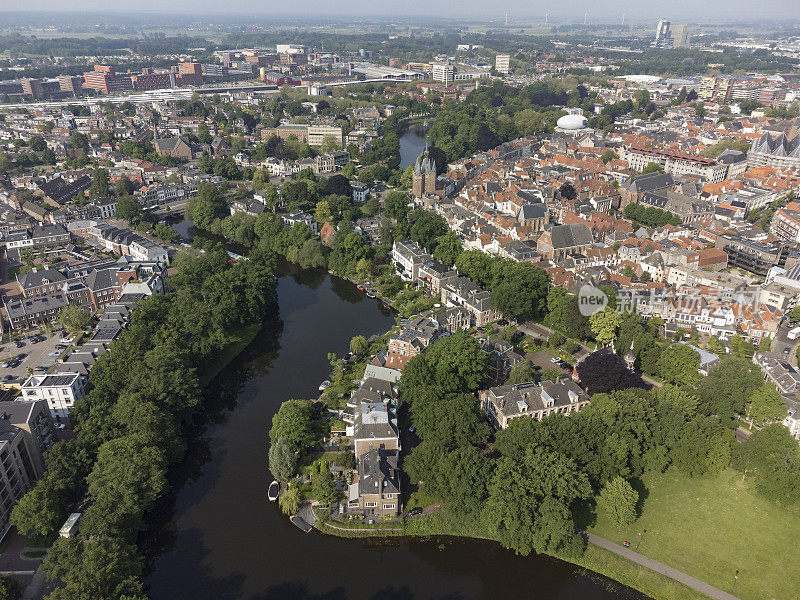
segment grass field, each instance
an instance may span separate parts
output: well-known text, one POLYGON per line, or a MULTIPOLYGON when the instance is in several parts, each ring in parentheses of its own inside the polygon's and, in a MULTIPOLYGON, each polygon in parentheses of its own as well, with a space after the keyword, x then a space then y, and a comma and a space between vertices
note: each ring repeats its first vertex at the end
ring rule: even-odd
POLYGON ((597 522, 589 531, 618 543, 628 539, 635 546, 640 532, 644 531, 639 548, 640 553, 693 576, 725 591, 731 591, 737 569, 740 573, 734 592, 741 600, 795 600, 800 597, 800 508, 786 509, 759 496, 747 486, 740 486, 741 475, 729 470, 713 476, 691 478, 674 471, 645 477, 643 482, 647 490, 639 520, 630 527, 618 529, 607 520, 601 510, 597 522))

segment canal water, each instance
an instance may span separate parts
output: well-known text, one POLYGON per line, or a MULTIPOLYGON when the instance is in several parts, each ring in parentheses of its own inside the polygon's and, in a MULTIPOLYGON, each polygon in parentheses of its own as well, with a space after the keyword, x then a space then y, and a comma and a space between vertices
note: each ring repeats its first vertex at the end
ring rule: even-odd
POLYGON ((399 140, 400 146, 400 168, 404 169, 408 166, 415 163, 420 154, 424 151, 426 142, 425 137, 427 129, 421 124, 413 124, 404 131, 399 140))
POLYGON ((352 336, 384 333, 393 323, 393 316, 375 299, 369 299, 352 284, 321 271, 303 271, 283 263, 279 283, 281 324, 266 326, 252 344, 217 379, 211 389, 218 413, 201 437, 193 442, 186 462, 174 483, 177 492, 154 518, 151 539, 143 540, 154 557, 147 580, 153 600, 351 600, 510 599, 643 600, 641 595, 555 559, 534 556, 520 557, 492 542, 461 539, 391 539, 387 541, 343 539, 299 531, 266 497, 270 476, 267 469, 268 432, 272 416, 286 399, 316 397, 318 384, 329 376, 327 353, 347 354, 352 336))

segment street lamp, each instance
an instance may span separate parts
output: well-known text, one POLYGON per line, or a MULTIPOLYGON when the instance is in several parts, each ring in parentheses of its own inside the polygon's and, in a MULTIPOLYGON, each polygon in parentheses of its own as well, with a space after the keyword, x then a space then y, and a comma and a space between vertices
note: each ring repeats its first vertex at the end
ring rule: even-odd
POLYGON ((735 572, 734 581, 731 591, 732 594, 734 590, 735 589, 736 583, 738 580, 738 575, 739 571, 738 568, 735 572))
POLYGON ((643 534, 646 533, 646 529, 645 529, 641 532, 639 532, 638 536, 639 536, 635 550, 636 551, 638 552, 638 549, 642 539, 643 534))

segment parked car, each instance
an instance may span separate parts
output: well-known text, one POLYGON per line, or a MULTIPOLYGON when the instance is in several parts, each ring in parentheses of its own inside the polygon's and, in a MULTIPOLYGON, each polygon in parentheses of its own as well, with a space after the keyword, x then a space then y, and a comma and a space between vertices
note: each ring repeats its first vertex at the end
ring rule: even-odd
POLYGON ((554 363, 558 363, 562 360, 558 357, 553 357, 550 362, 556 364, 554 363))
POLYGON ((25 343, 21 341, 18 340, 14 342, 16 347, 19 348, 21 348, 25 346, 25 343))
POLYGON ((62 423, 56 423, 55 426, 57 429, 61 430, 65 429, 66 425, 62 423))
POLYGON ((74 337, 64 337, 60 339, 60 343, 63 344, 70 345, 74 342, 76 338, 74 337))
POLYGON ((57 357, 61 355, 61 352, 57 351, 54 350, 47 355, 50 357, 57 357))
POLYGON ((411 509, 408 513, 409 516, 416 516, 422 514, 422 508, 418 507, 416 507, 411 509))

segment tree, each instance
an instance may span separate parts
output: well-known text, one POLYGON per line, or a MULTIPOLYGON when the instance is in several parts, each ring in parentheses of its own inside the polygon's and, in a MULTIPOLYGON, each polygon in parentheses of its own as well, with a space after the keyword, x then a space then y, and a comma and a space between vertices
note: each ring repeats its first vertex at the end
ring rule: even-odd
POLYGON ((454 266, 463 249, 461 242, 457 234, 454 231, 450 230, 443 235, 437 238, 435 248, 433 255, 435 259, 448 266, 454 266))
POLYGON ((700 411, 709 415, 716 415, 724 425, 735 429, 736 423, 735 414, 745 414, 747 401, 763 383, 763 376, 759 367, 749 360, 735 357, 723 357, 719 365, 710 371, 707 377, 703 378, 697 386, 697 390, 701 400, 700 411))
POLYGON ((589 318, 589 323, 592 331, 598 343, 605 347, 617 338, 619 328, 622 322, 622 315, 618 312, 607 307, 604 310, 593 313, 589 318))
POLYGON ((413 403, 416 395, 423 390, 435 387, 443 393, 475 392, 488 374, 488 358, 476 340, 463 331, 458 331, 453 335, 442 338, 430 345, 426 352, 415 357, 407 364, 400 381, 405 400, 413 403))
POLYGON ((143 587, 138 580, 142 570, 142 565, 135 545, 128 544, 118 538, 109 536, 99 536, 89 539, 81 537, 59 538, 50 549, 42 567, 49 579, 58 579, 64 585, 49 595, 50 600, 95 600, 99 598, 120 598, 126 595, 140 595, 144 593, 143 587))
POLYGON ((512 366, 507 383, 510 384, 519 384, 534 381, 535 377, 535 374, 529 360, 525 359, 512 366))
POLYGON ((698 381, 699 377, 698 372, 700 365, 700 357, 697 351, 687 344, 679 344, 671 344, 664 348, 658 362, 659 373, 667 382, 677 384, 692 384, 698 381))
POLYGON ((447 172, 448 168, 447 154, 440 148, 436 146, 428 146, 428 155, 430 159, 434 164, 437 175, 441 175, 447 172))
POLYGON ((342 195, 351 198, 352 196, 352 189, 351 184, 348 178, 340 174, 336 174, 327 179, 326 186, 326 195, 342 195))
POLYGON ((80 132, 76 131, 73 131, 70 137, 70 141, 73 148, 80 149, 82 150, 88 148, 89 144, 88 139, 85 135, 80 132))
POLYGON ((404 221, 408 213, 408 197, 406 193, 393 191, 387 194, 384 203, 385 209, 388 215, 398 221, 404 221))
POLYGON ((320 152, 325 153, 332 152, 336 150, 341 149, 342 144, 341 139, 334 135, 328 134, 329 135, 324 135, 320 149, 320 152))
POLYGON ((636 508, 639 498, 638 492, 621 476, 617 476, 606 484, 603 488, 597 500, 597 505, 604 510, 612 522, 618 527, 622 527, 630 525, 637 519, 637 513, 636 508))
POLYGON ((749 474, 756 477, 756 489, 769 499, 789 505, 800 499, 800 447, 787 428, 781 424, 775 423, 753 433, 747 442, 735 445, 732 455, 732 466, 743 473, 743 478, 749 474))
POLYGON ((476 149, 478 152, 482 152, 494 149, 496 147, 500 144, 500 140, 493 130, 485 123, 480 123, 477 133, 477 138, 476 149))
POLYGON ((269 450, 269 468, 275 478, 280 482, 287 482, 292 478, 295 472, 297 463, 297 457, 290 444, 285 438, 281 437, 271 444, 269 450))
POLYGON ((90 191, 91 198, 105 197, 109 195, 109 179, 108 170, 101 168, 96 168, 93 173, 93 179, 90 191))
POLYGON ((658 163, 654 162, 650 162, 642 169, 641 174, 658 173, 663 173, 664 171, 663 167, 658 163))
POLYGON ((625 362, 618 356, 607 350, 602 350, 592 353, 576 364, 576 370, 582 385, 591 395, 625 389, 635 386, 635 381, 625 362))
POLYGON ((527 555, 532 551, 555 553, 578 554, 582 544, 575 534, 575 525, 570 508, 574 501, 589 496, 591 489, 587 476, 581 472, 573 461, 560 453, 529 448, 521 462, 502 456, 497 462, 494 475, 488 488, 489 496, 484 505, 482 519, 504 547, 515 550, 518 554, 527 555))
POLYGON ((284 437, 292 448, 297 448, 311 441, 312 436, 311 417, 311 407, 309 401, 292 399, 282 403, 278 411, 274 416, 269 434, 272 442, 284 437))
POLYGON ((747 411, 747 415, 750 420, 758 425, 763 425, 777 421, 782 421, 787 413, 787 409, 783 399, 773 383, 766 382, 754 391, 749 400, 747 411))
POLYGON ((557 367, 549 367, 542 373, 541 377, 542 381, 551 381, 556 382, 564 376, 564 372, 557 367))
POLYGON ((302 500, 300 494, 299 486, 290 486, 279 496, 279 505, 283 513, 287 515, 292 515, 296 514, 302 504, 302 500))
POLYGON ((601 156, 601 160, 606 164, 612 160, 614 160, 617 156, 614 150, 609 149, 604 152, 601 156))
POLYGON ((129 195, 118 198, 115 213, 115 217, 121 219, 132 222, 138 218, 142 213, 142 208, 138 199, 129 195))
POLYGON ((800 322, 800 304, 799 304, 792 308, 792 309, 789 316, 791 323, 795 324, 799 322, 800 322))
POLYGON ((126 176, 122 176, 116 181, 115 185, 115 189, 116 195, 120 197, 127 196, 131 196, 134 191, 134 186, 130 179, 126 176))
POLYGON ((324 505, 328 505, 337 500, 339 496, 330 468, 323 462, 321 466, 321 471, 312 475, 312 495, 317 501, 324 505))
POLYGON ((47 145, 43 137, 39 135, 34 135, 29 140, 29 146, 32 150, 36 152, 40 152, 44 150, 47 146, 47 145))
POLYGON ((0 575, 0 600, 19 600, 22 596, 24 590, 24 586, 10 575, 0 575))
POLYGON ((92 319, 91 313, 79 306, 70 304, 61 309, 59 316, 59 322, 68 330, 73 333, 86 330, 90 326, 92 319))
POLYGON ((350 349, 353 354, 358 357, 362 356, 368 350, 369 346, 366 339, 363 335, 359 335, 352 338, 350 342, 350 349))
POLYGON ((574 187, 570 182, 566 182, 560 186, 560 193, 561 197, 567 200, 573 200, 577 198, 577 192, 574 187))
POLYGON ((546 302, 550 281, 546 272, 541 268, 525 262, 504 262, 504 267, 498 283, 491 288, 491 300, 494 305, 504 316, 518 320, 525 320, 539 318, 544 315, 546 308, 546 302))

